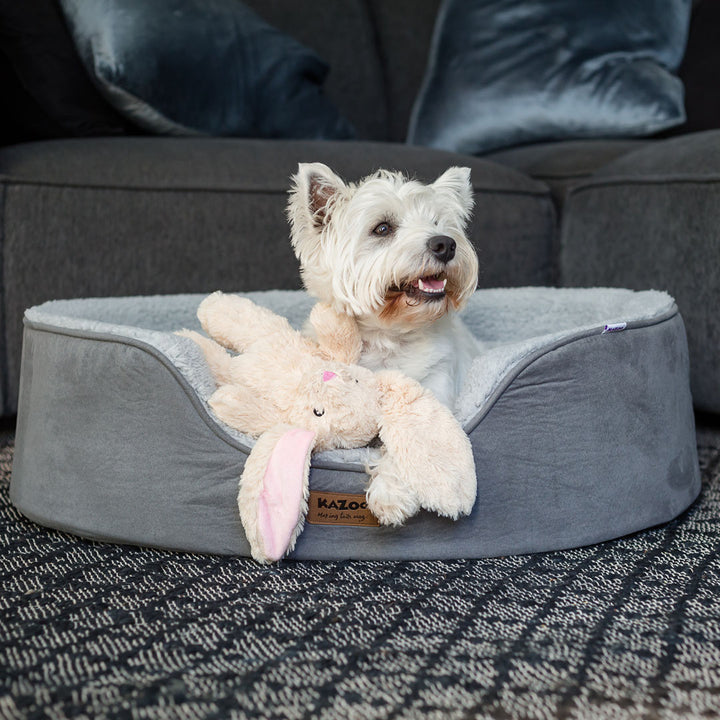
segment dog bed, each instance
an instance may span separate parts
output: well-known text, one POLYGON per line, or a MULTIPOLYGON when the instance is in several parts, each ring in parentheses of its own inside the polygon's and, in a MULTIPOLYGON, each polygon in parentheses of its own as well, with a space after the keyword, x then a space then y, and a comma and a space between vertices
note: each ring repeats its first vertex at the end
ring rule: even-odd
MULTIPOLYGON (((310 518, 290 557, 301 559, 401 559, 468 558, 535 552, 592 544, 668 521, 689 506, 700 490, 684 326, 674 301, 663 292, 608 289, 521 288, 476 291, 463 316, 484 347, 470 371, 456 414, 471 439, 478 476, 478 497, 472 515, 454 521, 423 511, 399 528, 377 527, 361 508, 367 478, 364 468, 374 449, 323 452, 312 457, 310 518)), ((27 310, 11 498, 20 511, 38 523, 96 539, 207 553, 249 555, 236 504, 238 483, 252 440, 217 421, 206 404, 215 384, 195 343, 172 333, 181 328, 200 329, 194 313, 203 295, 166 296, 52 301, 27 310)), ((301 326, 314 302, 302 292, 272 291, 247 295, 301 326)))

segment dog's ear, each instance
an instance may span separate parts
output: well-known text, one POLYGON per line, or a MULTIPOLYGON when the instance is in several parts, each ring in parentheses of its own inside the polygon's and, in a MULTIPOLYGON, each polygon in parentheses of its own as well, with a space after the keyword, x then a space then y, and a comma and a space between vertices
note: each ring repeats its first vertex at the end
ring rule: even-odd
POLYGON ((471 172, 470 168, 454 166, 445 171, 433 184, 434 188, 448 194, 450 198, 455 200, 458 204, 464 220, 469 219, 474 203, 473 189, 470 176, 471 172))
POLYGON ((297 174, 293 178, 293 185, 291 203, 298 201, 303 205, 307 212, 312 225, 319 227, 326 223, 333 199, 339 190, 345 188, 345 182, 327 166, 321 163, 299 163, 297 174))

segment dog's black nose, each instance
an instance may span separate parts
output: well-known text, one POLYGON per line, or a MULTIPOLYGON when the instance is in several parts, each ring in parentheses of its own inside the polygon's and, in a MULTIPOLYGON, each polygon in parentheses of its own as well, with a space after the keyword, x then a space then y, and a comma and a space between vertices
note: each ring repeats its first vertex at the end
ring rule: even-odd
POLYGON ((454 258, 456 249, 456 242, 449 236, 438 235, 430 238, 427 243, 427 246, 431 253, 440 261, 444 263, 448 263, 454 258))

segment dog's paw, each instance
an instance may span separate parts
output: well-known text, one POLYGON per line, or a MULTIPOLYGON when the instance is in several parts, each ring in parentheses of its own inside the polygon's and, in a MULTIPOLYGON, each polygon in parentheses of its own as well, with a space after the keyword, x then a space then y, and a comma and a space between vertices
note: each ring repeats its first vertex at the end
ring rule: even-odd
POLYGON ((418 512, 420 506, 417 496, 409 489, 397 483, 394 478, 389 478, 382 475, 374 475, 366 493, 367 507, 383 526, 401 526, 405 520, 418 512))

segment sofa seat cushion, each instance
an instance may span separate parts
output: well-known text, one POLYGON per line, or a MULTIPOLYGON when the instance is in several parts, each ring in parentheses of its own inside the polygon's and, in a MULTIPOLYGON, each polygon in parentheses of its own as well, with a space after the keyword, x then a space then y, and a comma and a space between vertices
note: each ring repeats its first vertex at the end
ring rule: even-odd
POLYGON ((56 141, 13 146, 0 150, 0 188, 5 196, 2 222, 7 361, 6 411, 14 410, 18 375, 22 313, 27 307, 52 298, 280 288, 297 288, 300 284, 298 266, 291 248, 285 210, 290 179, 299 162, 323 161, 348 180, 357 179, 379 168, 397 169, 430 181, 454 164, 471 166, 476 208, 469 234, 479 253, 481 286, 545 284, 550 275, 555 216, 548 188, 513 169, 484 160, 397 144, 349 142, 276 141, 206 138, 106 138, 80 141, 56 141))
POLYGON ((695 407, 720 413, 720 364, 717 357, 720 344, 720 287, 717 272, 720 247, 720 129, 651 143, 608 164, 588 179, 571 187, 567 197, 561 233, 562 254, 560 264, 562 284, 570 286, 611 285, 642 289, 651 288, 667 290, 676 298, 686 323, 690 350, 691 380, 695 407))

